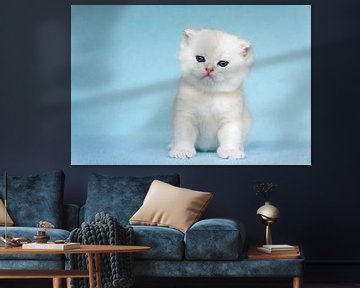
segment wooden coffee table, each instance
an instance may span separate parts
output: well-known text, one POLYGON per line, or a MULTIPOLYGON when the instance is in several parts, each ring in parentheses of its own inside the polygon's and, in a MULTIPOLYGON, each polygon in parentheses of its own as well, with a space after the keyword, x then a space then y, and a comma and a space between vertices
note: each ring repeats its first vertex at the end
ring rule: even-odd
POLYGON ((6 248, 2 247, 0 249, 0 254, 8 255, 11 254, 56 254, 88 254, 88 270, 0 270, 0 279, 43 278, 53 278, 53 288, 58 288, 62 287, 62 279, 67 277, 69 285, 71 278, 89 278, 89 288, 95 288, 95 281, 93 275, 96 275, 97 288, 102 288, 101 279, 101 259, 100 254, 105 253, 145 252, 151 248, 147 246, 134 246, 112 245, 81 245, 79 249, 63 250, 26 250, 19 247, 6 248))

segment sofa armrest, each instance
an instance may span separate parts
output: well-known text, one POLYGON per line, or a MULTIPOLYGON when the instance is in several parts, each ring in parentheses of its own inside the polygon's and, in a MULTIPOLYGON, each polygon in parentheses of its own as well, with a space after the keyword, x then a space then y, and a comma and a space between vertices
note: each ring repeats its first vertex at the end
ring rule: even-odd
POLYGON ((239 258, 242 253, 245 240, 245 229, 243 224, 236 220, 221 218, 214 218, 212 219, 207 219, 196 222, 186 233, 185 238, 185 258, 189 260, 234 260, 239 258))
POLYGON ((63 228, 70 231, 78 227, 79 227, 79 206, 75 204, 64 204, 63 209, 63 228))

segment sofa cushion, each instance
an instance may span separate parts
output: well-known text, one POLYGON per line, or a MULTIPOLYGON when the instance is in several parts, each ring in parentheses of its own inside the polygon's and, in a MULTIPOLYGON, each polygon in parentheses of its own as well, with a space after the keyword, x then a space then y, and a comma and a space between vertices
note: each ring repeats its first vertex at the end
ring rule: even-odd
MULTIPOLYGON (((26 254, 22 255, 18 254, 19 255, 4 255, 0 255, 0 260, 59 260, 64 259, 63 255, 38 255, 26 254)), ((7 233, 15 237, 24 237, 30 239, 28 240, 33 240, 33 236, 39 231, 43 229, 40 228, 32 227, 7 227, 7 233)), ((50 241, 59 240, 63 240, 67 239, 70 233, 69 231, 61 229, 47 229, 47 233, 50 237, 50 241)), ((0 226, 0 235, 5 235, 5 228, 0 226)))
POLYGON ((189 260, 234 260, 239 258, 242 250, 245 238, 245 231, 242 224, 234 220, 217 218, 218 219, 210 219, 202 220, 194 224, 187 232, 185 236, 185 258, 189 260))
POLYGON ((124 177, 120 176, 107 176, 96 174, 92 174, 89 176, 87 198, 84 207, 84 221, 89 222, 93 221, 96 213, 101 212, 105 212, 110 214, 116 218, 121 225, 126 226, 129 222, 130 217, 137 211, 142 204, 146 194, 153 180, 157 179, 179 187, 179 175, 162 175, 156 176, 136 177, 128 176, 124 177))
POLYGON ((5 216, 5 206, 2 200, 0 198, 0 226, 4 226, 5 224, 5 220, 6 218, 6 223, 8 226, 12 226, 14 223, 13 221, 7 212, 5 216))
MULTIPOLYGON (((21 226, 36 227, 38 222, 44 220, 54 224, 57 228, 62 227, 63 205, 64 173, 60 171, 28 176, 8 176, 8 211, 16 226, 21 226)), ((2 185, 0 185, 0 195, 4 194, 2 185)), ((3 183, 3 176, 0 176, 0 183, 3 183)))
POLYGON ((170 228, 153 226, 132 226, 134 231, 134 244, 142 246, 150 246, 151 248, 149 251, 137 253, 133 253, 136 259, 167 260, 182 260, 184 257, 184 234, 178 230, 170 228))
POLYGON ((137 212, 130 218, 130 223, 136 225, 147 225, 171 227, 179 230, 185 233, 191 225, 199 219, 211 201, 213 197, 212 193, 208 192, 201 192, 183 188, 176 187, 172 185, 156 180, 154 180, 144 200, 143 204, 137 212))

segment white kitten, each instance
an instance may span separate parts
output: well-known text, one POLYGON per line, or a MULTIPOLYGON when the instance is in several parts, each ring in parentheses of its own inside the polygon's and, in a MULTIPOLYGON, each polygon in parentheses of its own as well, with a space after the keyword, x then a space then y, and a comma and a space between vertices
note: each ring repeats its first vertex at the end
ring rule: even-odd
POLYGON ((245 157, 244 149, 245 139, 251 124, 251 117, 244 100, 242 85, 243 80, 252 63, 252 51, 250 42, 233 35, 221 31, 204 29, 200 30, 186 29, 180 47, 180 53, 179 57, 182 75, 174 107, 173 132, 173 137, 169 153, 170 157, 183 159, 193 157, 196 153, 196 149, 202 151, 217 151, 218 157, 230 159, 240 159, 245 157))

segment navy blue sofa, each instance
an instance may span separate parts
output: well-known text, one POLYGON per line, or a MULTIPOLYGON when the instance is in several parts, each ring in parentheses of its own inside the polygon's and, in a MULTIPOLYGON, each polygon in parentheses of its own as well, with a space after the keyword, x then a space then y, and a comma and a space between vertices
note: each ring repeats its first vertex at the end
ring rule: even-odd
MULTIPOLYGON (((150 251, 142 253, 135 253, 135 275, 139 276, 162 277, 298 277, 302 275, 303 269, 303 259, 279 260, 246 260, 245 228, 239 221, 232 219, 203 219, 193 224, 185 234, 175 229, 155 226, 141 226, 133 225, 136 245, 146 245, 151 247, 150 251)), ((93 174, 89 176, 87 200, 80 210, 80 221, 92 222, 96 213, 103 211, 116 217, 119 223, 124 226, 129 226, 129 219, 140 207, 153 180, 157 179, 176 186, 180 185, 180 175, 163 175, 151 177, 122 177, 93 174)))

